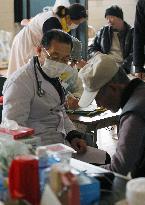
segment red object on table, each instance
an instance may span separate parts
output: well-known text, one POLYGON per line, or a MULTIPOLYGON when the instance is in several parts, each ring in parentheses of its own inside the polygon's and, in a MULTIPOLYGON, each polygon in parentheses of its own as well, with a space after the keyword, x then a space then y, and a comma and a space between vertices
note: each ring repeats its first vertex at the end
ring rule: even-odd
POLYGON ((1 128, 0 126, 0 132, 2 133, 6 133, 12 135, 15 140, 18 139, 19 139, 31 136, 32 137, 34 136, 32 136, 34 133, 34 129, 25 127, 21 127, 17 130, 12 130, 4 128, 1 128))
POLYGON ((38 163, 38 158, 32 155, 26 155, 24 156, 17 156, 12 162, 9 171, 9 187, 10 195, 12 199, 24 199, 31 203, 33 205, 39 205, 40 203, 40 193, 39 182, 38 163))
POLYGON ((3 96, 0 96, 0 103, 2 106, 3 102, 3 96))

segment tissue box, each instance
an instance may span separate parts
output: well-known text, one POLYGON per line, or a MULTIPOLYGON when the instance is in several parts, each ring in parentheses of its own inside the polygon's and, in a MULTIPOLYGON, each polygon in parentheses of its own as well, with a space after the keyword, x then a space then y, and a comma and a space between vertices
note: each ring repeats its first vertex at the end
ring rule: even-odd
POLYGON ((100 196, 100 182, 96 179, 92 177, 90 177, 84 174, 80 174, 79 176, 78 174, 78 180, 80 187, 80 199, 81 205, 92 205, 94 202, 95 204, 99 202, 100 196))
POLYGON ((0 127, 0 133, 6 133, 13 136, 13 139, 17 140, 18 139, 26 138, 31 136, 32 137, 33 137, 34 131, 34 129, 25 127, 21 127, 17 130, 12 130, 0 127))

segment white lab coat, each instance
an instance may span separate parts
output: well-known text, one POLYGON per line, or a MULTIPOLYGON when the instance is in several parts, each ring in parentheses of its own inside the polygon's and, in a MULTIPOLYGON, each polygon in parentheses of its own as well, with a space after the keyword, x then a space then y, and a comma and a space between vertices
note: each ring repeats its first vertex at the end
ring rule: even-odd
POLYGON ((45 80, 37 69, 38 76, 38 80, 42 82, 42 87, 45 92, 45 96, 39 97, 37 94, 37 87, 36 80, 34 72, 34 68, 33 59, 20 69, 13 73, 7 80, 4 86, 3 92, 4 98, 2 118, 7 118, 11 120, 15 120, 19 125, 34 128, 35 132, 35 135, 41 138, 41 145, 56 143, 64 143, 65 136, 72 130, 76 130, 73 124, 68 117, 65 111, 64 107, 61 103, 60 97, 58 93, 54 87, 51 83, 45 80))
POLYGON ((14 71, 22 66, 27 63, 30 58, 35 55, 35 51, 34 49, 35 47, 40 45, 43 34, 42 29, 44 22, 51 17, 55 16, 55 17, 59 19, 52 11, 47 11, 49 12, 44 12, 40 13, 31 19, 30 23, 21 30, 15 37, 13 41, 11 50, 10 55, 8 69, 7 73, 7 77, 14 72, 14 71))

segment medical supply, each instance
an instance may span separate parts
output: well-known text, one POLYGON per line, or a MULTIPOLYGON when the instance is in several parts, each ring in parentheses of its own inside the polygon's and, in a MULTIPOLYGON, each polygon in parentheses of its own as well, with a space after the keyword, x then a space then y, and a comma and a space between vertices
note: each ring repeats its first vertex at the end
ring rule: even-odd
POLYGON ((126 197, 128 204, 129 205, 144 205, 145 203, 145 179, 144 177, 140 177, 140 178, 133 179, 128 182, 126 186, 126 197))
POLYGON ((36 156, 32 155, 24 155, 22 156, 17 156, 12 162, 9 171, 9 187, 10 195, 12 199, 24 199, 34 205, 39 205, 40 201, 40 195, 39 182, 38 163, 38 159, 36 156))

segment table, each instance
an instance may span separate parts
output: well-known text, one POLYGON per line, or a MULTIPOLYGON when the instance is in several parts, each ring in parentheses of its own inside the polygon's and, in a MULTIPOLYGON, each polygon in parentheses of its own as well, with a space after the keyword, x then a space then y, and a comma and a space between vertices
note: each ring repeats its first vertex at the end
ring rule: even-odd
MULTIPOLYGON (((115 175, 115 177, 113 181, 112 190, 111 189, 109 193, 101 193, 101 198, 99 204, 100 205, 115 205, 115 203, 125 198, 126 184, 127 183, 129 179, 127 177, 120 175, 116 173, 114 173, 115 175)), ((107 170, 103 169, 103 168, 92 165, 75 159, 71 159, 71 166, 81 171, 85 171, 85 173, 96 173, 107 172, 107 170)))
POLYGON ((97 130, 103 128, 114 125, 117 125, 117 127, 119 123, 119 119, 121 111, 120 109, 117 113, 112 113, 112 112, 108 110, 104 112, 98 115, 98 114, 92 117, 88 116, 84 116, 75 114, 69 114, 69 118, 75 123, 86 125, 87 129, 88 133, 89 132, 93 131, 94 132, 93 137, 93 142, 92 146, 96 147, 97 137, 97 130))

